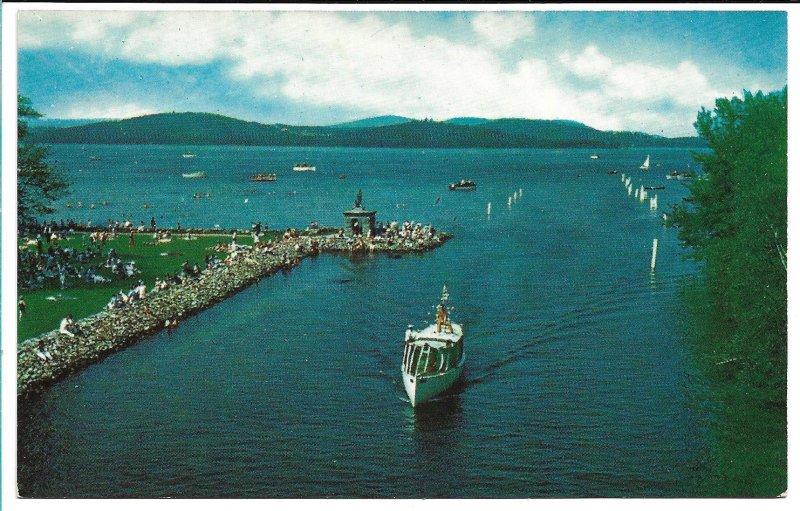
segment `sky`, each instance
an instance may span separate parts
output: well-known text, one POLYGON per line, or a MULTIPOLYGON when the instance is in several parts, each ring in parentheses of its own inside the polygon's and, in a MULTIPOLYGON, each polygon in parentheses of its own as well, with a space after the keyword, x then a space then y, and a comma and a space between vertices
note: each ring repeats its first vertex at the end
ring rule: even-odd
POLYGON ((325 125, 383 114, 440 120, 465 116, 495 118, 570 119, 604 130, 632 130, 668 136, 695 135, 693 124, 700 107, 713 108, 715 98, 742 94, 742 90, 778 90, 787 84, 787 24, 785 12, 750 11, 608 12, 452 11, 448 12, 172 11, 21 11, 18 17, 19 90, 48 118, 122 118, 168 111, 212 112, 252 121, 301 125, 325 125))

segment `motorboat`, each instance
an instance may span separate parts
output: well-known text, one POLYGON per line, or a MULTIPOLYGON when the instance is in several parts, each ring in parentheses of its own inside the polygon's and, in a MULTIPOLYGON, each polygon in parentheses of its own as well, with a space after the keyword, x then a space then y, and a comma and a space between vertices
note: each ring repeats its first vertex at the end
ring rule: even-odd
POLYGON ((196 155, 192 153, 185 153, 181 156, 184 158, 194 158, 196 155))
POLYGON ((597 159, 600 157, 596 154, 592 154, 590 157, 590 159, 597 159))
POLYGON ((451 322, 447 305, 448 292, 445 284, 442 293, 442 297, 437 308, 436 322, 421 330, 416 330, 410 324, 405 334, 404 349, 401 370, 404 386, 412 407, 416 407, 440 395, 453 386, 463 374, 465 359, 463 339, 464 335, 462 325, 451 322))
POLYGON ((182 176, 183 178, 192 179, 203 178, 207 178, 207 174, 206 173, 202 171, 197 171, 199 172, 187 173, 183 173, 182 176))
POLYGON ((692 172, 683 172, 674 171, 666 176, 667 179, 686 180, 690 180, 695 178, 697 176, 692 172))
POLYGON ((272 173, 267 174, 265 173, 259 173, 250 177, 250 181, 255 182, 273 182, 277 180, 276 174, 272 173))
POLYGON ((477 184, 469 179, 463 179, 459 181, 448 185, 448 189, 451 191, 475 191, 477 188, 477 184))
POLYGON ((658 190, 665 189, 665 186, 663 185, 655 185, 651 186, 643 186, 643 189, 646 190, 658 190))
POLYGON ((293 170, 298 172, 302 172, 315 171, 316 167, 313 165, 309 163, 298 163, 293 166, 293 170))

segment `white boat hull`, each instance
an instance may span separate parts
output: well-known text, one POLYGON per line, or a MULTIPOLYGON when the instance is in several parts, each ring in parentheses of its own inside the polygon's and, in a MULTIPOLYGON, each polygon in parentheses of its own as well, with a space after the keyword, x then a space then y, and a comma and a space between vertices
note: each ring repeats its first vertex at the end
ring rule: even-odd
POLYGON ((404 386, 413 408, 443 393, 455 384, 463 373, 465 356, 463 357, 459 365, 443 373, 434 374, 419 376, 415 376, 407 373, 401 368, 404 386))

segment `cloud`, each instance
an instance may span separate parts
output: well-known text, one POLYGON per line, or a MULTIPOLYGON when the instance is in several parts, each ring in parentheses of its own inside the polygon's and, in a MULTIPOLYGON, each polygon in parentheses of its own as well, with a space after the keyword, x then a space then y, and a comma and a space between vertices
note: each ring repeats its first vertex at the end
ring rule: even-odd
POLYGON ((145 107, 135 103, 123 103, 119 104, 115 102, 116 98, 105 98, 85 103, 72 103, 66 113, 65 118, 111 119, 121 119, 157 113, 161 110, 145 107))
POLYGON ((473 30, 489 44, 498 48, 508 48, 521 39, 532 36, 534 32, 534 24, 532 15, 528 13, 513 13, 483 12, 474 16, 472 23, 473 30))
MULTIPOLYGON (((180 68, 185 75, 192 66, 217 65, 232 89, 245 90, 255 101, 282 101, 312 109, 335 109, 359 115, 393 114, 442 119, 457 116, 514 117, 575 119, 600 129, 627 129, 687 135, 700 105, 712 105, 718 93, 700 68, 691 60, 670 64, 612 59, 593 43, 577 54, 553 52, 544 53, 539 46, 520 44, 534 34, 534 21, 529 13, 481 12, 470 19, 475 36, 454 38, 446 30, 418 33, 406 18, 369 13, 233 11, 105 12, 24 11, 19 14, 19 44, 22 49, 57 48, 135 63, 180 68)), ((111 100, 103 110, 122 117, 125 112, 145 113, 152 109, 129 103, 116 108, 111 100)), ((96 117, 93 105, 81 102, 71 110, 87 107, 78 117, 96 117)), ((167 105, 170 98, 158 98, 167 105)))

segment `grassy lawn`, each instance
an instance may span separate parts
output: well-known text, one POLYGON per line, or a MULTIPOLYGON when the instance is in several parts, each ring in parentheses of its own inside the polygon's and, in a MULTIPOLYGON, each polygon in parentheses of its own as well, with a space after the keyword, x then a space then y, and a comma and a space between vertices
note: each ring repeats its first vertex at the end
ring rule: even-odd
MULTIPOLYGON (((90 284, 74 278, 68 280, 68 287, 61 291, 58 279, 48 283, 46 288, 33 291, 17 289, 25 298, 27 307, 25 317, 18 322, 18 341, 58 328, 62 318, 71 313, 76 320, 100 311, 105 307, 112 295, 122 290, 126 292, 139 280, 143 280, 149 291, 154 285, 155 279, 163 277, 167 273, 174 274, 179 271, 183 262, 188 260, 190 265, 197 263, 203 268, 205 254, 214 253, 207 249, 218 242, 230 243, 231 235, 197 235, 194 240, 185 240, 173 235, 173 241, 145 247, 144 243, 152 243, 152 234, 135 235, 136 246, 129 247, 128 234, 107 242, 103 249, 103 256, 92 261, 92 265, 103 264, 110 248, 114 247, 119 257, 125 262, 134 261, 141 273, 130 278, 115 276, 111 282, 90 284), (46 298, 56 296, 56 300, 46 298)), ((90 243, 84 234, 76 234, 58 242, 62 248, 72 247, 80 249, 90 243)), ((252 238, 248 235, 239 234, 237 244, 252 244, 252 238)), ((108 277, 112 276, 110 269, 103 268, 99 274, 108 277)), ((266 239, 273 239, 276 233, 268 233, 266 239)), ((44 251, 49 247, 45 243, 44 251)))

